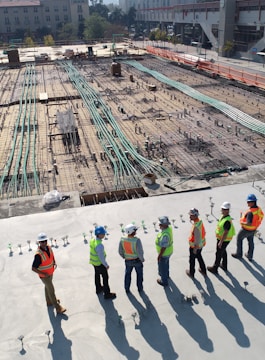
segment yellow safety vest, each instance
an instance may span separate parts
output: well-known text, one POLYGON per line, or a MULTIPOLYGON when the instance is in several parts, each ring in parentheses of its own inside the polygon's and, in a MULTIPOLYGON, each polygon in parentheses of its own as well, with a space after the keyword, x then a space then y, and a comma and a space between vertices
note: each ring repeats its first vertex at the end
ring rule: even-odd
MULTIPOLYGON (((95 266, 100 266, 102 263, 99 258, 95 249, 96 249, 97 246, 103 242, 99 239, 91 239, 90 242, 90 264, 94 265, 95 266)), ((105 249, 104 251, 104 255, 106 256, 105 249)))
POLYGON ((157 235, 156 242, 156 248, 158 255, 160 252, 161 248, 160 244, 162 239, 164 235, 168 235, 169 239, 169 245, 165 250, 162 256, 170 256, 173 252, 173 237, 172 228, 170 225, 168 228, 164 229, 157 235))
POLYGON ((231 226, 228 232, 225 240, 224 241, 224 242, 228 242, 231 241, 236 232, 235 231, 234 224, 233 226, 232 220, 230 215, 227 216, 223 218, 219 219, 216 230, 216 234, 217 240, 221 240, 225 230, 224 229, 224 225, 226 221, 229 221, 231 225, 231 226))

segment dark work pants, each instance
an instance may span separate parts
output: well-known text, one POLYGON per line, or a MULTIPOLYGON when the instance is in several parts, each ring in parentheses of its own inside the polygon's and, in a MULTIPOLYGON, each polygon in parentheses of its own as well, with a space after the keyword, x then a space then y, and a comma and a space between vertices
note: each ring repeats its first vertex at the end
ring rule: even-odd
POLYGON ((214 265, 213 265, 216 270, 217 270, 220 265, 220 264, 222 260, 222 264, 223 268, 227 270, 227 256, 226 247, 229 245, 230 241, 224 241, 222 244, 221 248, 218 247, 220 240, 217 240, 216 251, 216 257, 214 265))
POLYGON ((201 249, 197 249, 195 255, 193 251, 194 249, 190 247, 189 250, 190 255, 189 259, 190 267, 190 275, 193 276, 194 276, 195 272, 195 260, 197 259, 199 263, 201 271, 204 273, 206 273, 206 267, 203 259, 201 254, 202 250, 202 247, 201 249))
POLYGON ((108 278, 109 278, 107 268, 102 264, 98 266, 94 266, 95 272, 95 280, 96 292, 100 292, 101 288, 102 288, 101 281, 101 277, 102 275, 103 285, 103 289, 104 295, 108 295, 110 292, 110 290, 108 282, 108 278))
POLYGON ((127 291, 129 291, 131 283, 131 274, 133 269, 135 269, 137 278, 136 283, 137 283, 137 287, 139 292, 143 290, 143 263, 139 260, 141 259, 137 259, 133 260, 125 260, 125 268, 126 266, 124 284, 126 292, 127 291))

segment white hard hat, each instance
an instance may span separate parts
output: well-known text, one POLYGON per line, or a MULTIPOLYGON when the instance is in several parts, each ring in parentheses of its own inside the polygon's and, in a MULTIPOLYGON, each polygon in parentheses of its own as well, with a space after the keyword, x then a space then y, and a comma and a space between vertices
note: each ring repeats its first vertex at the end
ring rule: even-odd
POLYGON ((39 242, 48 240, 48 238, 46 234, 42 232, 43 233, 39 233, 38 238, 38 240, 39 242))
POLYGON ((222 207, 221 205, 221 209, 229 210, 231 206, 232 205, 228 202, 223 202, 222 207))
POLYGON ((125 229, 125 232, 129 235, 130 235, 135 232, 138 228, 138 227, 131 223, 131 224, 126 225, 124 231, 125 229))

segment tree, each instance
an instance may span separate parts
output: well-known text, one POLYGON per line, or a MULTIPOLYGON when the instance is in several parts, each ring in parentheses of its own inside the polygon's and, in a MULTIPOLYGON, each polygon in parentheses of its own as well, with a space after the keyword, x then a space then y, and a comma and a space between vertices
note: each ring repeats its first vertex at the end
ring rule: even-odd
POLYGON ((104 38, 104 34, 107 27, 107 23, 105 19, 99 15, 97 14, 92 14, 85 22, 84 38, 88 40, 104 38))
POLYGON ((234 42, 229 40, 227 40, 224 45, 223 47, 223 51, 224 51, 226 56, 229 57, 231 57, 233 53, 234 49, 234 42))
POLYGON ((93 6, 91 6, 90 5, 89 10, 90 15, 96 14, 95 13, 104 18, 107 20, 108 20, 108 18, 109 10, 107 6, 101 4, 101 3, 97 3, 93 6))
POLYGON ((26 37, 24 40, 25 45, 28 47, 34 47, 34 42, 32 38, 30 37, 26 37))
POLYGON ((108 18, 111 23, 120 24, 125 24, 124 14, 123 13, 121 9, 117 7, 109 14, 108 18))
POLYGON ((45 35, 44 38, 44 45, 47 46, 53 46, 55 43, 53 38, 52 35, 45 35))
POLYGON ((133 7, 131 7, 128 12, 127 15, 127 24, 128 28, 133 25, 135 24, 136 14, 136 9, 133 7))
POLYGON ((71 23, 68 23, 64 24, 60 24, 58 27, 57 34, 57 38, 60 40, 75 40, 77 37, 77 30, 71 23))

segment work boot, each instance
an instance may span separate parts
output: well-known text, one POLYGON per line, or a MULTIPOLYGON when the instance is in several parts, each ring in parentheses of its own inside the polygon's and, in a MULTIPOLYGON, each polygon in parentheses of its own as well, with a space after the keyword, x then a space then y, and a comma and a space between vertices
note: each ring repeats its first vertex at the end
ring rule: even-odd
POLYGON ((56 308, 57 314, 64 314, 62 313, 66 312, 66 308, 65 308, 59 304, 58 305, 56 308))
MULTIPOLYGON (((47 306, 51 306, 54 304, 52 302, 48 301, 46 301, 47 305, 47 306)), ((60 303, 60 299, 58 299, 56 300, 59 305, 60 303)))
POLYGON ((231 256, 237 259, 241 259, 242 257, 243 256, 239 256, 237 253, 233 253, 232 255, 231 253, 231 256))
POLYGON ((249 257, 247 252, 246 254, 245 252, 245 257, 251 262, 252 262, 252 258, 249 257))
POLYGON ((186 272, 187 276, 188 276, 193 279, 194 277, 195 276, 191 274, 189 270, 186 270, 186 272))
POLYGON ((203 269, 199 268, 199 272, 205 277, 207 277, 207 273, 201 270, 203 269))
POLYGON ((223 271, 227 272, 227 267, 226 267, 222 264, 220 264, 220 268, 224 270, 223 271))
POLYGON ((214 274, 218 274, 218 272, 215 266, 209 266, 208 265, 207 270, 214 274))
POLYGON ((106 299, 115 299, 116 298, 116 294, 114 293, 108 293, 110 294, 105 294, 104 297, 106 299))

